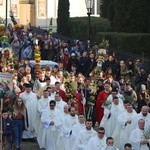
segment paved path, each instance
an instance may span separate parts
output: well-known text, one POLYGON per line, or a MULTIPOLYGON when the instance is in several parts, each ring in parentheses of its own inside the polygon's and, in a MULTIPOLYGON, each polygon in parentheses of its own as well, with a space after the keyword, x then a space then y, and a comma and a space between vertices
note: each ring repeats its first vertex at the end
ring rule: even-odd
POLYGON ((38 144, 35 142, 22 142, 21 146, 21 150, 40 150, 38 144))

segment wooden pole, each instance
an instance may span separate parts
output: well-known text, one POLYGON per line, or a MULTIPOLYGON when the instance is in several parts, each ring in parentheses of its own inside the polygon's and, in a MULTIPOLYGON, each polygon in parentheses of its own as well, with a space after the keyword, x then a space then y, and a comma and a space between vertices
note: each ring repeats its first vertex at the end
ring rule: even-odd
POLYGON ((2 137, 2 133, 3 135, 2 130, 3 132, 2 125, 2 117, 3 103, 3 99, 1 97, 0 101, 1 101, 0 114, 0 150, 2 150, 2 143, 3 145, 2 137))

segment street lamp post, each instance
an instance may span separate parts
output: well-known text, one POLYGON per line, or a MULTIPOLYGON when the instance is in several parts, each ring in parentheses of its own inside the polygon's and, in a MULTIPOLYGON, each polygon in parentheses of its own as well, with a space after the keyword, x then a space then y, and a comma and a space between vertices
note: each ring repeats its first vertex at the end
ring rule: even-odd
POLYGON ((6 0, 6 11, 5 24, 6 29, 7 27, 7 18, 8 14, 7 16, 8 8, 8 0, 6 0))
POLYGON ((88 19, 88 38, 87 42, 88 46, 88 50, 90 47, 90 41, 91 43, 90 39, 91 29, 90 31, 91 23, 91 17, 93 4, 93 0, 86 0, 86 4, 88 19))

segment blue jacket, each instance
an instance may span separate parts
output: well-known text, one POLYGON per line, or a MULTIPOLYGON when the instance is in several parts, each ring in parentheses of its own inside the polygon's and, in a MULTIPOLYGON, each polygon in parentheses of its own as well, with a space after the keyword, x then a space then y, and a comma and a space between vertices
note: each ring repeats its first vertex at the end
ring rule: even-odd
POLYGON ((14 121, 8 117, 8 118, 4 120, 3 118, 2 122, 3 134, 3 136, 13 136, 14 132, 14 121))

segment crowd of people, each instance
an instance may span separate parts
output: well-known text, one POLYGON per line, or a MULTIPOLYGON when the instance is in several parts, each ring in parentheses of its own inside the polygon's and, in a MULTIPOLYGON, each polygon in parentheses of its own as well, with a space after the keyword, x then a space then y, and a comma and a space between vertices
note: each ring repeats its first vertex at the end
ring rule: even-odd
POLYGON ((6 63, 3 58, 3 43, 0 43, 1 50, 0 57, 0 72, 13 74, 13 89, 9 89, 5 83, 0 83, 0 88, 3 93, 3 109, 2 114, 3 144, 4 148, 8 150, 13 149, 20 150, 20 147, 22 139, 36 139, 39 145, 40 149, 51 150, 127 150, 150 150, 150 75, 139 58, 134 60, 130 59, 118 59, 114 52, 107 50, 103 50, 99 53, 100 48, 98 44, 94 44, 89 50, 82 40, 67 41, 55 38, 45 30, 41 35, 29 29, 23 29, 18 32, 14 31, 10 23, 7 30, 9 37, 8 43, 12 50, 13 54, 13 60, 6 63), (34 50, 36 44, 40 47, 41 56, 41 60, 53 60, 57 62, 57 65, 51 66, 47 65, 41 66, 38 76, 35 72, 35 67, 30 65, 30 60, 34 59, 34 50), (101 61, 99 62, 100 57, 101 61))

